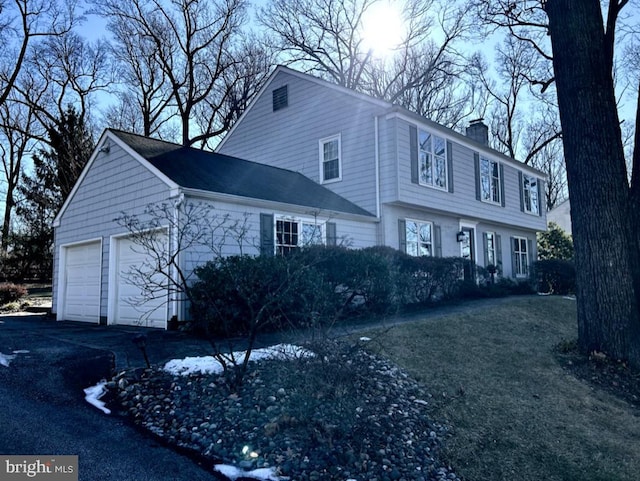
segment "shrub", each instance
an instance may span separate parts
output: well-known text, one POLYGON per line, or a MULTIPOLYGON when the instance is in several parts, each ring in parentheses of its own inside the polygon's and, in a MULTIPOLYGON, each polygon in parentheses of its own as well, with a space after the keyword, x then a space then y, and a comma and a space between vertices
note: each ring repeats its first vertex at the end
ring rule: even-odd
POLYGON ((547 232, 542 232, 538 234, 538 255, 541 260, 548 260, 552 259, 565 260, 569 260, 573 258, 574 254, 574 249, 572 237, 568 234, 555 223, 550 221, 547 232))
POLYGON ((576 272, 575 267, 572 261, 553 259, 541 260, 535 263, 535 267, 537 286, 538 292, 547 292, 562 295, 572 294, 575 293, 576 272))
POLYGON ((8 303, 17 301, 28 294, 27 288, 23 285, 11 283, 0 283, 0 306, 8 303))
POLYGON ((400 289, 403 294, 402 298, 403 304, 410 304, 415 303, 426 304, 455 297, 459 292, 460 277, 463 270, 463 260, 459 258, 415 257, 405 255, 400 258, 400 289))
POLYGON ((269 330, 278 329, 288 325, 299 327, 312 322, 316 312, 324 312, 327 308, 321 304, 325 302, 326 283, 316 275, 316 271, 305 266, 294 256, 286 257, 267 257, 231 256, 217 259, 195 269, 198 279, 190 289, 192 300, 192 317, 197 320, 196 329, 209 336, 218 335, 230 336, 243 335, 251 335, 260 330, 269 330))

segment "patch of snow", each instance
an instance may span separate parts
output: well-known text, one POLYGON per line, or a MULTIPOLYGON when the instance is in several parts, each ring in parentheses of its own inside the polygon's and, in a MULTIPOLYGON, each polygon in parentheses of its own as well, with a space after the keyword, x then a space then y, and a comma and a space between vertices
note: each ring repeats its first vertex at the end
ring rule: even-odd
POLYGON ((263 481, 277 481, 284 479, 277 476, 273 468, 262 468, 251 471, 244 471, 234 466, 221 464, 214 465, 214 471, 218 472, 233 481, 241 477, 252 478, 263 481))
POLYGON ((7 367, 9 367, 10 364, 12 360, 16 358, 16 355, 7 355, 0 352, 0 365, 7 367))
MULTIPOLYGON (((164 366, 164 370, 174 375, 181 375, 185 376, 197 373, 208 374, 221 374, 223 371, 223 367, 219 360, 212 356, 203 356, 201 357, 187 357, 183 359, 176 359, 168 361, 164 366)), ((313 353, 298 346, 287 344, 280 344, 265 348, 252 350, 250 357, 251 362, 266 359, 281 360, 285 360, 303 357, 313 356, 313 353)), ((224 356, 231 365, 233 358, 238 362, 244 358, 246 351, 239 351, 224 356)))
POLYGON ((86 401, 102 411, 108 415, 112 412, 106 407, 104 402, 100 400, 103 395, 107 392, 106 385, 106 381, 103 380, 94 386, 84 389, 85 397, 86 401))
POLYGON ((540 296, 550 296, 551 294, 551 292, 546 293, 540 292, 536 293, 540 296))
POLYGON ((575 301, 576 299, 576 297, 574 296, 564 296, 563 299, 571 300, 575 301))
POLYGON ((367 342, 371 341, 371 338, 367 337, 360 337, 359 340, 363 342, 367 342))
POLYGON ((15 350, 11 352, 13 352, 13 354, 25 354, 31 352, 28 350, 15 350))

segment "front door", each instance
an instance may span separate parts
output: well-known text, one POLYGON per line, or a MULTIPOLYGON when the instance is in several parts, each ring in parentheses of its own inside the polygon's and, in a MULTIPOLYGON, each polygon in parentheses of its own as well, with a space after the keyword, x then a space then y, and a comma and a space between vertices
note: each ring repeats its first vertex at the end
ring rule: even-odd
POLYGON ((461 243, 460 242, 461 253, 461 257, 465 260, 464 265, 464 280, 475 280, 475 232, 474 228, 466 227, 462 227, 461 231, 465 234, 461 243))

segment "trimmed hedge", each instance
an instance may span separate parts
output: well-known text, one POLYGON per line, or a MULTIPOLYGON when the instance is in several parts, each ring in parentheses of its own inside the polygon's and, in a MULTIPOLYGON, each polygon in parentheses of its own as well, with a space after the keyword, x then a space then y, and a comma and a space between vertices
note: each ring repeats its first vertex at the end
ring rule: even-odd
MULTIPOLYGON (((530 283, 517 283, 501 278, 495 283, 484 283, 480 285, 462 280, 466 261, 459 258, 413 257, 389 247, 374 247, 356 250, 338 246, 311 246, 283 256, 267 257, 234 256, 216 259, 196 269, 197 280, 190 288, 193 327, 208 336, 246 336, 258 330, 277 330, 289 327, 323 327, 341 319, 362 315, 386 315, 414 305, 427 305, 447 300, 468 297, 494 297, 517 293, 532 293, 530 283)), ((484 271, 480 268, 476 268, 479 275, 484 271)))
POLYGON ((534 265, 538 290, 540 292, 550 293, 562 295, 574 294, 576 289, 576 271, 573 261, 554 259, 536 261, 534 265))

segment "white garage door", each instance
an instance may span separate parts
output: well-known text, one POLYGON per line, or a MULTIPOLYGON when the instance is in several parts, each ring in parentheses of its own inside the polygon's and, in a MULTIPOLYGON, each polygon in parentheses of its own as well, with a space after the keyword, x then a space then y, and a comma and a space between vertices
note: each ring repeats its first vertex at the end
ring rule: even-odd
POLYGON ((62 317, 63 320, 83 321, 99 323, 100 307, 101 252, 101 242, 94 242, 65 248, 64 274, 64 287, 62 317))
MULTIPOLYGON (((136 245, 128 238, 116 240, 116 263, 117 277, 115 293, 115 305, 113 322, 117 324, 165 328, 167 317, 167 289, 157 289, 151 295, 141 288, 141 283, 148 283, 166 285, 165 279, 159 275, 153 277, 149 274, 140 279, 138 273, 140 271, 150 272, 153 257, 144 253, 143 249, 136 245)), ((166 243, 167 238, 165 234, 161 240, 166 243)))

